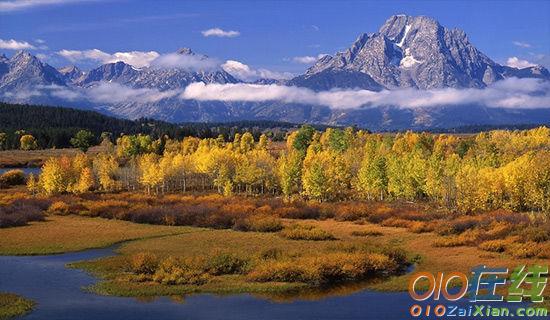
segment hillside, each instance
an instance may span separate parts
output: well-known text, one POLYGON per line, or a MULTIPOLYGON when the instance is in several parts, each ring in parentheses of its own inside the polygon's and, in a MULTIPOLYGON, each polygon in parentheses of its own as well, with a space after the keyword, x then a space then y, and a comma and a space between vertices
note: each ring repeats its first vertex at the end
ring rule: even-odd
MULTIPOLYGON (((70 147, 70 139, 78 131, 82 129, 90 130, 97 138, 104 132, 109 132, 114 138, 124 134, 147 134, 156 138, 166 135, 170 137, 180 139, 186 136, 193 136, 201 138, 214 138, 221 134, 227 139, 231 139, 238 132, 251 131, 256 138, 264 132, 270 133, 272 140, 283 140, 287 131, 298 128, 298 124, 265 120, 218 123, 203 123, 189 122, 178 124, 174 124, 152 119, 127 120, 104 115, 97 112, 70 108, 35 105, 27 105, 0 103, 0 132, 5 132, 8 136, 7 149, 14 149, 19 147, 17 131, 22 130, 36 137, 41 148, 61 148, 70 147)), ((328 126, 320 125, 315 127, 322 130, 328 126)))

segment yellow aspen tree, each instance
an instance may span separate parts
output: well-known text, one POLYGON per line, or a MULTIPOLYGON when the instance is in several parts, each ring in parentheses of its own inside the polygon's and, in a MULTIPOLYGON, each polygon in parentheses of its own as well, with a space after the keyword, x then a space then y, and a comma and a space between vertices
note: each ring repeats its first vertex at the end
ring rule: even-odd
POLYGON ((138 158, 138 165, 140 173, 139 181, 146 189, 148 194, 150 194, 152 189, 155 189, 156 193, 158 193, 158 188, 164 179, 164 173, 161 169, 158 163, 158 155, 151 153, 146 154, 142 155, 138 158))
POLYGON ((43 193, 47 195, 51 195, 61 193, 66 191, 66 185, 64 182, 64 176, 63 169, 60 165, 57 159, 53 158, 49 158, 45 163, 42 168, 39 180, 40 184, 40 189, 43 193))
POLYGON ((99 185, 103 191, 111 191, 119 189, 120 183, 116 179, 116 173, 119 167, 118 163, 115 157, 109 154, 102 153, 97 155, 93 161, 93 168, 96 175, 98 179, 99 185))
POLYGON ((364 158, 359 169, 355 186, 360 195, 368 200, 373 200, 377 198, 382 201, 387 191, 388 180, 386 170, 386 161, 383 156, 375 154, 367 154, 364 158))
POLYGON ((79 179, 78 180, 78 181, 73 189, 75 193, 84 193, 88 192, 93 188, 94 184, 94 178, 92 169, 90 167, 86 167, 82 169, 79 179))
POLYGON ((243 134, 240 140, 240 150, 243 154, 244 153, 251 151, 254 147, 254 139, 253 135, 249 132, 247 132, 243 134))
POLYGON ((302 166, 303 156, 298 150, 290 149, 290 150, 283 152, 277 161, 277 174, 280 187, 283 194, 287 199, 294 194, 300 193, 302 184, 301 178, 302 174, 302 166))
POLYGON ((266 134, 261 134, 259 138, 259 141, 257 145, 257 149, 262 150, 267 150, 268 148, 269 140, 266 134))
POLYGON ((34 174, 32 173, 30 173, 27 179, 26 184, 27 190, 33 195, 37 194, 39 191, 39 184, 34 174))
POLYGON ((315 154, 308 157, 304 161, 302 178, 303 188, 303 194, 307 197, 313 200, 322 201, 328 200, 330 193, 329 177, 328 175, 327 168, 323 154, 315 154))

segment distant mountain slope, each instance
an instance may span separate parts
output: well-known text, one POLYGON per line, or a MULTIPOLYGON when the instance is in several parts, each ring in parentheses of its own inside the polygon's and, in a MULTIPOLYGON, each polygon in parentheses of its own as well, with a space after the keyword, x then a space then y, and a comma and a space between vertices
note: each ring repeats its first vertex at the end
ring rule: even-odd
MULTIPOLYGON (((274 139, 283 139, 287 130, 298 128, 299 124, 286 122, 262 120, 251 121, 221 122, 200 123, 190 122, 175 124, 149 119, 128 120, 108 116, 95 112, 62 107, 10 104, 0 103, 0 132, 8 133, 8 148, 19 148, 18 137, 14 131, 22 130, 35 136, 42 147, 54 147, 61 148, 70 146, 70 139, 79 130, 84 129, 92 131, 97 138, 104 132, 109 132, 115 139, 122 134, 136 134, 140 133, 151 135, 156 138, 166 135, 180 139, 186 136, 193 136, 203 138, 215 138, 220 134, 231 139, 236 132, 251 131, 257 139, 259 134, 265 131, 270 131, 278 134, 274 139)), ((321 130, 326 129, 327 126, 315 126, 321 130)))
MULTIPOLYGON (((105 64, 86 72, 71 66, 57 70, 27 52, 19 52, 10 58, 0 55, 0 101, 67 106, 97 110, 106 114, 131 119, 152 118, 170 122, 212 122, 254 120, 266 120, 344 125, 353 124, 377 130, 444 128, 472 125, 527 124, 545 124, 549 122, 550 106, 512 108, 496 105, 489 107, 469 101, 460 105, 439 103, 437 107, 398 106, 395 102, 373 100, 356 108, 332 109, 325 104, 315 101, 310 104, 293 102, 301 99, 286 100, 257 95, 249 102, 226 98, 232 91, 221 91, 203 100, 186 99, 182 94, 189 84, 199 82, 215 85, 244 83, 224 70, 217 61, 183 47, 176 52, 164 55, 165 60, 152 62, 150 66, 138 68, 121 61, 105 64)), ((349 49, 322 57, 304 73, 289 80, 260 79, 250 84, 269 87, 271 91, 280 91, 283 85, 311 89, 304 91, 311 95, 342 90, 367 90, 366 95, 381 93, 391 97, 395 92, 429 92, 440 89, 489 89, 511 78, 532 78, 550 82, 550 72, 541 66, 517 69, 497 63, 477 49, 462 30, 445 28, 431 17, 396 15, 386 20, 377 32, 361 34, 349 49)), ((299 98, 304 94, 302 90, 292 98, 299 98)))
MULTIPOLYGON (((367 75, 386 88, 409 87, 424 89, 453 87, 458 88, 480 88, 499 80, 510 77, 524 78, 529 77, 550 79, 549 71, 539 66, 526 68, 520 70, 500 65, 489 58, 472 45, 463 31, 458 29, 447 29, 431 18, 423 16, 414 17, 402 15, 396 15, 389 18, 377 33, 360 35, 349 49, 331 56, 326 56, 320 59, 299 78, 312 78, 331 77, 334 72, 347 73, 351 78, 358 72, 367 75)), ((356 87, 364 87, 358 81, 356 87)))
MULTIPOLYGON (((181 68, 174 66, 136 68, 121 61, 118 62, 106 64, 92 70, 82 77, 77 83, 78 86, 92 86, 102 81, 115 82, 135 88, 154 88, 162 91, 165 90, 183 88, 193 82, 216 83, 237 83, 239 81, 221 68, 213 68, 209 70, 204 70, 194 69, 192 65, 181 68)), ((182 59, 189 58, 190 62, 198 62, 208 59, 208 57, 196 54, 191 50, 187 48, 181 48, 177 53, 182 59)))
POLYGON ((47 64, 43 63, 37 58, 29 53, 24 51, 20 51, 8 60, 3 55, 0 59, 0 70, 3 70, 3 74, 0 80, 0 91, 20 92, 38 85, 58 85, 65 86, 65 77, 54 68, 47 64))

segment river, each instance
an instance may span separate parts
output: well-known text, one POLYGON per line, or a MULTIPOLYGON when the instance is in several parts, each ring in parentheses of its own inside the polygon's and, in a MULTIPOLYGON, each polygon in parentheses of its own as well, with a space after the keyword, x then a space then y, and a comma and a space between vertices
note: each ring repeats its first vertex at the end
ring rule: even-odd
POLYGON ((408 310, 413 301, 407 293, 387 293, 364 290, 347 295, 326 297, 315 300, 299 298, 283 302, 279 302, 246 294, 227 296, 205 295, 194 295, 177 300, 165 297, 147 300, 132 298, 102 296, 86 291, 82 288, 96 283, 97 279, 81 270, 65 268, 66 263, 103 257, 115 254, 114 247, 100 249, 93 249, 80 252, 45 256, 0 256, 0 291, 13 292, 32 299, 37 302, 36 309, 22 319, 61 320, 115 320, 139 320, 144 319, 173 320, 219 320, 296 320, 328 320, 381 319, 385 320, 400 319, 409 319, 408 310))
POLYGON ((0 175, 7 171, 14 170, 22 170, 25 174, 29 174, 31 173, 35 175, 36 175, 40 174, 41 170, 41 168, 39 167, 21 167, 19 168, 0 168, 0 175))

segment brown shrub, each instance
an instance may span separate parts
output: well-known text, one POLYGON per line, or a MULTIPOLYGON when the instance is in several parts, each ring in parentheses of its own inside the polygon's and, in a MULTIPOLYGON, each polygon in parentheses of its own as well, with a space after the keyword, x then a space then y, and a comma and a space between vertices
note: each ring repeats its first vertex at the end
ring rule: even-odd
POLYGON ((525 214, 520 213, 502 209, 498 209, 500 210, 495 210, 487 213, 483 213, 480 219, 485 224, 489 224, 494 221, 501 222, 505 222, 516 227, 528 225, 530 222, 529 217, 525 214))
POLYGON ((413 222, 403 219, 393 217, 395 218, 390 218, 385 220, 380 224, 383 226, 392 227, 409 228, 412 224, 413 222))
POLYGON ((433 246, 438 247, 453 247, 462 246, 466 244, 464 240, 459 238, 458 236, 446 236, 448 237, 443 237, 436 240, 433 244, 433 246))
POLYGON ((226 215, 228 215, 236 217, 244 217, 248 216, 252 214, 256 208, 255 206, 250 204, 244 203, 230 203, 220 208, 220 211, 224 213, 226 215))
POLYGON ((420 233, 431 232, 435 230, 436 226, 436 224, 431 222, 413 221, 412 220, 408 227, 410 232, 416 233, 420 233))
POLYGON ((313 226, 299 225, 293 225, 284 229, 280 233, 281 236, 292 240, 303 240, 318 241, 333 240, 337 239, 333 235, 326 231, 313 226))
POLYGON ((130 261, 130 265, 131 271, 137 274, 145 274, 150 275, 154 274, 159 264, 159 260, 155 254, 148 252, 140 252, 131 256, 130 261))
POLYGON ((550 259, 550 243, 545 243, 543 244, 539 244, 540 246, 540 251, 537 256, 537 258, 546 259, 550 259))
POLYGON ((380 223, 385 220, 390 218, 395 215, 395 213, 393 209, 385 205, 378 206, 371 214, 367 216, 367 220, 372 223, 380 223))
POLYGON ((317 219, 321 217, 321 213, 319 207, 316 207, 303 205, 299 207, 283 207, 275 209, 274 213, 282 218, 293 219, 317 219))
POLYGON ((212 275, 238 274, 242 274, 246 272, 249 264, 248 260, 237 256, 232 254, 228 254, 222 253, 209 258, 204 267, 204 271, 212 275))
POLYGON ((332 253, 324 255, 320 257, 305 257, 292 260, 278 261, 271 260, 265 261, 257 265, 248 275, 249 281, 264 282, 301 282, 316 285, 322 285, 345 281, 359 280, 382 273, 389 274, 395 273, 399 268, 397 262, 387 255, 380 253, 374 253, 355 252, 351 253, 332 253))
POLYGON ((545 223, 545 224, 538 226, 532 226, 528 227, 521 231, 522 238, 526 241, 535 242, 540 243, 545 242, 550 240, 550 223, 545 223))
POLYGON ((510 241, 506 240, 498 239, 496 240, 491 240, 483 242, 478 246, 480 249, 491 252, 498 252, 500 253, 505 251, 507 246, 510 245, 510 241))
POLYGON ((355 221, 365 217, 369 215, 372 209, 368 204, 359 202, 354 202, 352 203, 346 203, 338 204, 334 206, 334 215, 336 220, 343 221, 355 221))
POLYGON ((262 205, 254 210, 254 215, 262 215, 266 216, 269 215, 273 215, 273 208, 269 205, 262 205))
POLYGON ((259 254, 260 259, 265 260, 276 259, 274 260, 279 259, 281 258, 283 254, 282 250, 275 248, 271 248, 263 251, 259 254))
POLYGON ((48 209, 48 211, 47 209, 48 214, 61 215, 67 215, 71 213, 70 210, 70 206, 66 203, 62 201, 57 201, 53 203, 52 203, 48 209))
POLYGON ((438 234, 443 235, 453 235, 460 234, 467 230, 471 229, 475 227, 480 223, 480 219, 475 217, 465 216, 461 216, 451 221, 444 223, 438 228, 438 234))
POLYGON ((358 230, 360 231, 355 231, 351 232, 351 235, 354 236, 362 237, 369 236, 382 236, 383 234, 382 232, 374 230, 358 230))
POLYGON ((254 215, 242 220, 241 226, 238 226, 236 222, 234 228, 238 230, 244 231, 267 232, 276 232, 282 230, 283 226, 280 218, 275 217, 266 215, 254 215))
POLYGON ((453 235, 445 237, 439 239, 434 242, 434 246, 439 247, 444 247, 469 246, 474 246, 478 244, 483 237, 484 231, 479 229, 470 229, 458 235, 453 235))
POLYGON ((40 198, 25 198, 21 199, 16 199, 10 203, 15 207, 20 206, 28 206, 35 207, 41 210, 47 210, 52 203, 52 201, 48 199, 40 198))
POLYGON ((483 238, 486 239, 502 239, 509 235, 512 231, 515 228, 507 222, 501 221, 502 222, 494 221, 488 226, 487 227, 485 233, 483 234, 483 238))
POLYGON ((434 219, 434 215, 409 209, 399 213, 399 217, 406 220, 415 221, 429 221, 434 219))
POLYGON ((89 215, 94 217, 99 216, 105 218, 116 218, 120 219, 123 218, 123 214, 128 210, 129 206, 129 202, 125 201, 108 199, 106 200, 102 200, 88 201, 83 204, 87 209, 89 215))
POLYGON ((505 252, 516 258, 532 258, 540 254, 543 248, 540 244, 533 242, 527 242, 525 243, 513 243, 507 246, 507 247, 505 252))
POLYGON ((14 169, 16 170, 9 170, 0 175, 0 188, 10 186, 21 185, 25 185, 26 181, 25 175, 22 170, 14 169))
POLYGON ((39 201, 35 201, 32 199, 17 199, 8 205, 0 206, 0 228, 14 227, 27 225, 31 221, 43 221, 44 217, 43 210, 44 202, 39 201))
POLYGON ((157 269, 152 276, 151 279, 162 284, 169 285, 201 285, 207 282, 209 278, 208 275, 199 270, 192 268, 178 259, 172 257, 168 257, 160 262, 157 269))
POLYGON ((304 282, 305 276, 305 271, 303 267, 298 265, 293 261, 280 261, 272 260, 258 265, 247 275, 248 281, 261 282, 304 282))

